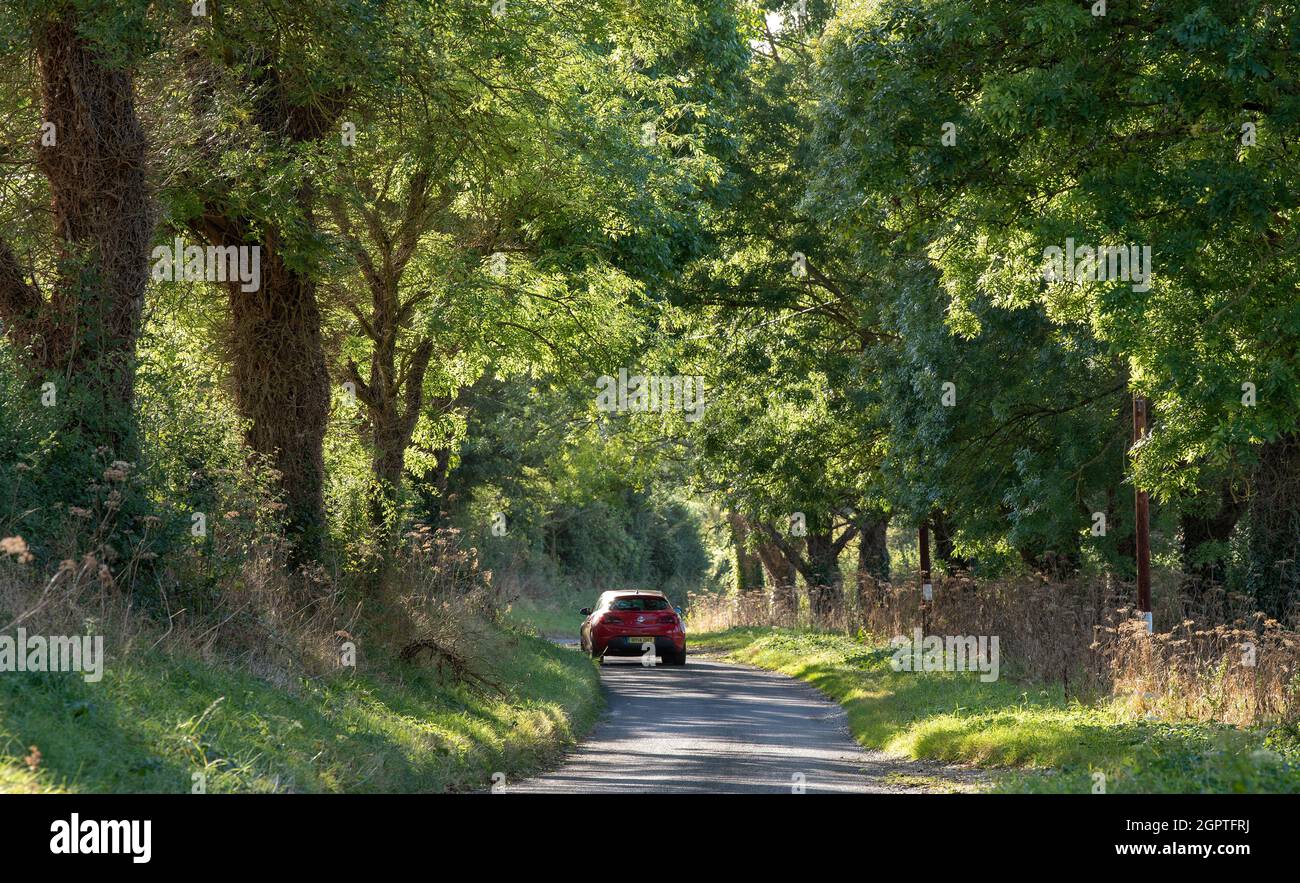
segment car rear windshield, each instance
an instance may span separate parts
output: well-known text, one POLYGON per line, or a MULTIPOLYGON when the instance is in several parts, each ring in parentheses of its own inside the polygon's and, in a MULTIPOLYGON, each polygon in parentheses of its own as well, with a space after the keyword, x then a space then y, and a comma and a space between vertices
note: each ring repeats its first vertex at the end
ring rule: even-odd
POLYGON ((610 609, 621 611, 662 611, 670 609, 668 602, 663 598, 651 597, 622 597, 614 599, 611 603, 610 609))

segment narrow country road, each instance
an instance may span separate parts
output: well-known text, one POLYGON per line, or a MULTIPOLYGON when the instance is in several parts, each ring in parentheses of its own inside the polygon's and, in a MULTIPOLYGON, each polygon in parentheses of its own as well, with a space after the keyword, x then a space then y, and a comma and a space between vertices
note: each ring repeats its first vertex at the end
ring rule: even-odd
MULTIPOLYGON (((637 659, 607 661, 600 671, 608 708, 587 739, 555 771, 505 787, 505 792, 712 793, 807 793, 931 791, 935 786, 915 782, 919 765, 865 750, 850 737, 845 712, 812 687, 783 675, 693 655, 686 667, 643 667, 637 659)), ((945 768, 924 767, 926 776, 945 776, 945 768)))

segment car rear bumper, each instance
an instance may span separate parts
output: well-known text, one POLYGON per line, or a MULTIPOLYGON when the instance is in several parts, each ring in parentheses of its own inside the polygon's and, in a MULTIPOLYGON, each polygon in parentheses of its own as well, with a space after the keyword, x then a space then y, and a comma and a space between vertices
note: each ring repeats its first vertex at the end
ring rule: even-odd
MULTIPOLYGON (((644 652, 644 644, 648 642, 645 638, 630 640, 624 636, 611 636, 603 641, 597 640, 595 646, 596 652, 609 656, 641 656, 644 652)), ((684 649, 685 641, 684 636, 675 636, 664 635, 654 637, 656 654, 661 654, 665 651, 680 652, 684 649)))

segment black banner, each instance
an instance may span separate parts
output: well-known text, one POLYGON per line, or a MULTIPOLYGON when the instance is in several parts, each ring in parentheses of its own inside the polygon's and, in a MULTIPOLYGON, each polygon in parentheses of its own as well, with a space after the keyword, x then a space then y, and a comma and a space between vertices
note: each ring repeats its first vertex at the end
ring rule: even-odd
POLYGON ((603 877, 625 865, 655 875, 709 870, 771 874, 777 861, 855 861, 865 873, 875 855, 928 870, 935 867, 973 868, 991 860, 1052 862, 1044 868, 1069 869, 1074 861, 1123 863, 1196 860, 1221 869, 1250 858, 1281 858, 1292 835, 1297 798, 1280 796, 751 795, 519 795, 488 794, 383 796, 265 795, 66 795, 8 796, 0 804, 10 862, 109 868, 128 875, 159 870, 374 870, 377 862, 401 861, 449 871, 467 861, 489 873, 586 870, 603 877), (626 853, 629 835, 640 844, 635 856, 626 853))

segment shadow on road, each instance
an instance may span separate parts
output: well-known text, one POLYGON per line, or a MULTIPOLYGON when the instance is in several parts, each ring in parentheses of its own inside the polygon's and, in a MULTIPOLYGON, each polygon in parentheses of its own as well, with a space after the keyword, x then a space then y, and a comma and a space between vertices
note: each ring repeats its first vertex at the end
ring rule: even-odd
POLYGON ((844 710, 809 686, 783 675, 692 655, 687 667, 643 666, 637 658, 608 660, 600 671, 609 709, 590 735, 556 771, 506 787, 507 792, 702 793, 779 793, 888 792, 910 790, 885 781, 890 772, 916 771, 917 765, 865 750, 850 737, 844 710))

